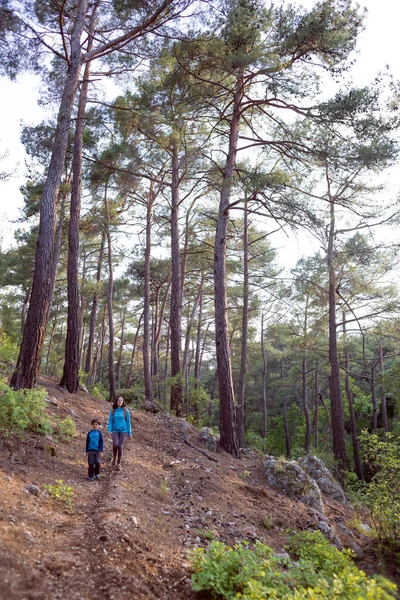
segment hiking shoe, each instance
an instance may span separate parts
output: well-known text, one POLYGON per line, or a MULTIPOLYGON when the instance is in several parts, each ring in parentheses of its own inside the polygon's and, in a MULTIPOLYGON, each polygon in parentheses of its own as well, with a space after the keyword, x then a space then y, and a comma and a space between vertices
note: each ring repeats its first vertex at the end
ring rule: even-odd
POLYGON ((95 480, 99 480, 100 476, 99 478, 99 475, 95 475, 95 480))
POLYGON ((116 466, 116 470, 121 471, 122 471, 122 468, 120 464, 117 464, 116 466))
POLYGON ((88 477, 89 482, 90 481, 93 481, 95 479, 92 477, 88 477))
POLYGON ((116 465, 116 461, 114 460, 112 460, 111 465, 113 467, 117 466, 116 465))

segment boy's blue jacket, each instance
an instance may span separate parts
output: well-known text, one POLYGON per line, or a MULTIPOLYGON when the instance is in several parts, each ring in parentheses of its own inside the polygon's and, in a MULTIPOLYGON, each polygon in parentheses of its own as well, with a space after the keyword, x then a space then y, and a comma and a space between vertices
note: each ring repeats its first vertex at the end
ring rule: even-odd
POLYGON ((103 437, 101 431, 97 430, 92 430, 87 434, 86 443, 86 453, 90 450, 99 451, 99 452, 103 452, 103 437))
POLYGON ((129 410, 125 407, 120 407, 110 411, 108 422, 108 432, 110 433, 114 432, 119 433, 127 433, 130 437, 132 434, 130 416, 129 410))

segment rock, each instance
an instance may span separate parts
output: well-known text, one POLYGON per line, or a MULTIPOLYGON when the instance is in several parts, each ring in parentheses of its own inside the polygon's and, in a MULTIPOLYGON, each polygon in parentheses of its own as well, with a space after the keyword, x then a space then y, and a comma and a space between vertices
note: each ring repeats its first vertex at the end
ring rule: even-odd
POLYGON ((217 442, 216 438, 212 435, 209 428, 205 427, 200 431, 199 436, 199 441, 207 446, 208 449, 212 451, 216 451, 217 446, 217 442))
POLYGON ((35 485, 31 484, 26 487, 26 491, 32 494, 33 495, 38 496, 40 493, 40 488, 35 485))
POLYGON ((131 523, 136 527, 138 527, 139 523, 139 521, 137 517, 133 515, 129 519, 131 523))
POLYGON ((79 386, 79 390, 83 391, 84 392, 89 393, 89 392, 85 385, 84 384, 80 384, 79 386))
POLYGON ((161 409, 156 403, 146 400, 143 403, 143 409, 147 412, 154 414, 155 414, 159 413, 161 409))
POLYGON ((353 532, 346 527, 346 526, 341 523, 338 523, 337 526, 338 529, 342 532, 350 537, 354 537, 354 536, 353 532))
POLYGON ((331 538, 332 532, 331 526, 326 523, 326 522, 321 521, 318 523, 318 527, 321 532, 326 536, 331 538))
POLYGON ((45 402, 52 405, 57 406, 59 406, 58 405, 57 401, 53 398, 49 396, 49 397, 44 398, 45 402))
POLYGON ((77 413, 70 408, 68 409, 70 413, 74 418, 78 419, 79 417, 77 413))
POLYGON ((368 535, 372 533, 372 529, 368 524, 362 523, 359 526, 359 527, 364 533, 368 535))
POLYGON ((292 499, 297 500, 308 506, 315 509, 323 514, 323 507, 321 493, 319 488, 316 483, 300 466, 296 461, 281 460, 277 460, 272 456, 267 456, 264 465, 267 482, 272 486, 280 490, 283 494, 292 499))
POLYGON ((342 550, 343 548, 342 544, 339 538, 335 536, 334 536, 332 540, 333 545, 335 545, 338 550, 342 550))
POLYGON ((287 561, 291 561, 289 554, 286 552, 280 552, 282 553, 277 553, 274 555, 276 559, 287 561))
POLYGON ((335 501, 342 504, 349 504, 343 490, 338 482, 334 478, 330 472, 321 460, 314 456, 304 456, 298 460, 298 463, 317 484, 323 494, 335 501))
POLYGON ((355 542, 351 542, 350 541, 349 546, 353 551, 358 559, 360 559, 360 560, 364 558, 364 552, 362 548, 356 543, 355 542))

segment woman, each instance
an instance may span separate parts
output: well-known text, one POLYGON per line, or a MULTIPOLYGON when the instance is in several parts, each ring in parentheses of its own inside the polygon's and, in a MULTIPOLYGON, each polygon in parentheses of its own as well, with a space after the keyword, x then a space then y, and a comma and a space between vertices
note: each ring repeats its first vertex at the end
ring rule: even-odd
POLYGON ((121 464, 125 442, 127 437, 132 437, 132 434, 130 418, 130 413, 125 404, 124 396, 118 396, 114 402, 109 415, 108 424, 108 433, 112 435, 113 449, 113 455, 112 466, 116 466, 117 470, 122 470, 121 464))

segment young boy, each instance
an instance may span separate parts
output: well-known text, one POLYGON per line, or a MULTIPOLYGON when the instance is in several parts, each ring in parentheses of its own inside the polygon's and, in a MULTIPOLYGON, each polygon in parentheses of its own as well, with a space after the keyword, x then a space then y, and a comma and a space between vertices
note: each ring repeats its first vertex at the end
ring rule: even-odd
POLYGON ((103 455, 103 437, 101 431, 99 430, 100 422, 96 419, 92 419, 92 430, 87 434, 86 443, 86 453, 88 461, 88 480, 93 481, 94 477, 97 481, 99 479, 100 469, 100 460, 103 455))

